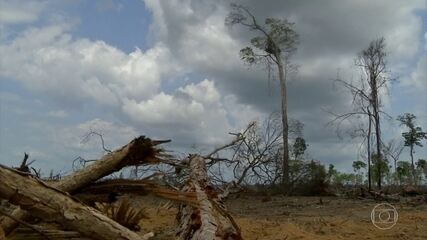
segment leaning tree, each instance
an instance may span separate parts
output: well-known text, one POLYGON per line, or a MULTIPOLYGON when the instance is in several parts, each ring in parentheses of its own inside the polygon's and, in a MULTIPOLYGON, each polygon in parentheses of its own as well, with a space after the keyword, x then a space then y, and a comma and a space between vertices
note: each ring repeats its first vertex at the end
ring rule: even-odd
POLYGON ((224 22, 230 26, 237 24, 247 27, 250 30, 261 34, 251 39, 251 45, 240 50, 240 54, 243 61, 250 64, 257 64, 261 63, 266 65, 270 74, 270 69, 277 68, 280 85, 281 95, 281 105, 283 145, 283 150, 282 183, 287 184, 289 180, 289 155, 288 136, 289 132, 287 107, 288 108, 286 81, 288 77, 288 71, 290 67, 289 58, 295 52, 298 41, 298 36, 293 28, 294 24, 286 19, 266 18, 264 24, 259 23, 253 14, 245 7, 240 5, 232 4, 232 10, 224 22))

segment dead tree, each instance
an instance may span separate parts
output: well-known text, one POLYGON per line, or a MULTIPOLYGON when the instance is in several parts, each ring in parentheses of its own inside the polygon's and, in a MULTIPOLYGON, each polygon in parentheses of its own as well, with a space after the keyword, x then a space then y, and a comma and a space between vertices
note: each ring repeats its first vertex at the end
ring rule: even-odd
MULTIPOLYGON (((211 160, 208 164, 208 168, 211 174, 215 178, 212 180, 216 180, 223 171, 229 171, 234 177, 233 181, 238 185, 253 184, 275 185, 280 182, 282 174, 282 167, 281 154, 283 149, 282 138, 282 130, 280 113, 272 112, 262 123, 256 122, 251 122, 244 131, 237 133, 230 133, 236 136, 236 140, 229 144, 229 158, 213 157, 209 155, 205 156, 211 160)), ((302 123, 296 120, 291 120, 289 126, 289 135, 293 137, 301 136, 303 127, 302 123)), ((293 176, 297 173, 290 173, 288 187, 292 187, 293 176)), ((290 161, 290 166, 292 170, 293 161, 290 161)), ((221 184, 227 183, 224 181, 220 181, 221 184)))
POLYGON ((181 206, 177 217, 179 224, 177 231, 177 235, 179 239, 186 240, 237 240, 242 239, 240 229, 232 217, 226 210, 225 207, 216 191, 209 183, 206 166, 205 159, 198 155, 190 155, 188 159, 189 163, 189 178, 187 183, 182 190, 186 192, 195 192, 198 203, 198 207, 194 207, 190 205, 185 205, 181 206))
POLYGON ((404 146, 403 142, 396 142, 395 140, 391 140, 386 144, 388 145, 383 146, 385 155, 386 155, 392 158, 394 163, 394 172, 396 175, 397 171, 397 163, 399 159, 402 152, 403 152, 404 146))
MULTIPOLYGON (((59 182, 52 183, 52 186, 60 190, 71 194, 81 188, 101 178, 121 169, 126 166, 145 164, 153 164, 165 161, 162 149, 156 147, 157 145, 170 141, 155 141, 142 136, 135 139, 123 147, 111 153, 106 155, 99 160, 88 166, 70 175, 65 177, 59 182)), ((7 237, 12 231, 20 224, 10 218, 6 218, 1 222, 1 226, 4 230, 7 237)), ((15 218, 25 220, 31 216, 26 212, 18 208, 13 211, 12 216, 15 218)))
POLYGON ((372 127, 375 133, 377 164, 378 164, 377 171, 378 179, 376 179, 378 187, 381 188, 382 176, 381 167, 383 160, 381 133, 381 129, 380 125, 381 121, 381 115, 385 115, 389 117, 382 109, 383 109, 381 98, 382 91, 386 90, 388 85, 391 80, 387 74, 386 63, 385 40, 384 38, 380 38, 371 42, 368 47, 361 52, 356 60, 356 64, 361 70, 362 74, 359 82, 357 83, 348 82, 340 79, 335 80, 345 87, 352 95, 352 104, 354 108, 353 112, 342 114, 331 113, 335 118, 330 123, 338 122, 338 125, 345 120, 355 116, 361 116, 366 117, 369 126, 368 133, 366 137, 368 141, 368 172, 369 188, 371 191, 371 170, 370 159, 371 161, 370 142, 372 127))
POLYGON ((84 236, 102 240, 117 239, 139 240, 144 238, 117 223, 93 208, 83 205, 78 201, 66 193, 50 186, 30 175, 4 167, 0 166, 0 180, 3 184, 0 185, 0 197, 8 199, 10 203, 18 205, 23 209, 30 211, 31 214, 46 221, 53 221, 59 223, 65 227, 70 228, 79 232, 84 236))
POLYGON ((386 88, 390 79, 387 75, 386 63, 385 40, 383 37, 371 42, 368 48, 362 51, 359 57, 358 64, 365 73, 365 80, 369 87, 369 104, 372 108, 372 113, 375 130, 376 142, 376 154, 378 157, 378 176, 377 183, 379 188, 381 189, 382 174, 381 170, 382 158, 383 156, 381 148, 381 138, 380 115, 382 113, 382 104, 380 95, 383 88, 386 88))

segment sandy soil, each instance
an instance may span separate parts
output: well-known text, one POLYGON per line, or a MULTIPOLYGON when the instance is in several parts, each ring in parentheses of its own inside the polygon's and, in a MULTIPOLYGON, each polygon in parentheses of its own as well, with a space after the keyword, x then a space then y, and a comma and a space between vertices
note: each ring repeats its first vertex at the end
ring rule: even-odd
MULTIPOLYGON (((322 197, 322 204, 319 197, 273 197, 269 199, 259 196, 243 196, 236 199, 230 199, 227 204, 230 211, 240 226, 245 239, 253 240, 258 239, 274 240, 311 239, 406 239, 427 239, 427 204, 413 206, 406 204, 393 204, 399 214, 397 224, 389 230, 380 230, 371 223, 371 211, 378 202, 367 200, 357 200, 322 197)), ((165 207, 165 201, 151 197, 145 197, 140 205, 146 207, 149 218, 143 220, 140 224, 145 231, 152 231, 156 233, 155 239, 173 239, 175 222, 176 206, 165 207)))

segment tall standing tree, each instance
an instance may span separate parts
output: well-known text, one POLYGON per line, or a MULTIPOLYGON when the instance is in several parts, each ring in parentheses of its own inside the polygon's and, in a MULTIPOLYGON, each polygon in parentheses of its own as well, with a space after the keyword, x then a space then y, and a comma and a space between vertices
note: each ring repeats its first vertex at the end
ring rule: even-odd
POLYGON ((401 123, 400 124, 405 126, 410 130, 407 132, 403 132, 402 135, 404 139, 404 145, 410 148, 412 179, 413 183, 415 183, 416 170, 415 169, 414 158, 413 153, 414 155, 414 147, 416 146, 423 147, 422 143, 421 142, 422 140, 427 139, 427 133, 422 131, 422 127, 416 126, 416 116, 413 114, 409 113, 405 113, 405 114, 398 116, 397 120, 401 123))
MULTIPOLYGON (((380 94, 380 90, 384 87, 386 87, 387 82, 390 80, 387 75, 386 62, 385 40, 383 37, 373 41, 369 45, 369 47, 361 52, 358 59, 358 64, 364 72, 366 81, 369 87, 369 104, 372 108, 372 115, 375 129, 376 147, 376 153, 379 162, 383 161, 383 155, 381 149, 381 138, 380 115, 382 112, 382 106, 380 94)), ((381 184, 382 176, 381 167, 377 168, 378 173, 378 187, 381 188, 381 184)))
MULTIPOLYGON (((368 129, 367 134, 364 134, 367 140, 368 156, 368 174, 369 190, 371 187, 371 159, 372 154, 370 149, 371 147, 371 135, 373 130, 375 134, 376 151, 375 153, 377 164, 382 167, 384 159, 382 152, 381 129, 381 115, 385 114, 382 109, 383 105, 381 99, 381 93, 383 89, 386 89, 388 84, 391 80, 388 74, 386 61, 385 40, 383 37, 370 42, 367 48, 360 52, 356 60, 356 65, 361 68, 362 74, 358 83, 349 82, 339 79, 336 80, 351 92, 353 100, 354 111, 352 112, 340 115, 332 113, 336 117, 332 122, 338 121, 341 122, 353 116, 363 116, 367 119, 368 125, 368 129)), ((381 188, 381 185, 383 176, 381 167, 378 167, 375 174, 378 187, 381 188)))
POLYGON ((225 23, 230 26, 237 24, 247 27, 250 30, 261 34, 251 39, 251 45, 240 50, 240 54, 243 61, 250 64, 256 64, 261 63, 266 64, 268 69, 277 68, 280 85, 281 101, 282 128, 283 142, 283 150, 282 183, 286 185, 289 181, 289 155, 288 136, 289 132, 288 119, 288 111, 287 88, 286 83, 288 76, 288 71, 290 67, 289 59, 292 54, 296 51, 296 47, 298 43, 298 36, 294 29, 294 23, 290 22, 286 19, 266 18, 264 24, 260 24, 252 13, 245 7, 240 5, 232 4, 232 10, 226 18, 225 23))

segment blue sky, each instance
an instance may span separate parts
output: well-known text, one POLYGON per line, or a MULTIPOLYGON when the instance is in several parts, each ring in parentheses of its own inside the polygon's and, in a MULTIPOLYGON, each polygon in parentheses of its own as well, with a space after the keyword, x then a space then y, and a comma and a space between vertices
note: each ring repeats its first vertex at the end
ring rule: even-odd
MULTIPOLYGON (((165 138, 174 140, 169 147, 180 152, 193 151, 195 146, 199 151, 207 151, 230 140, 228 132, 239 130, 252 120, 261 120, 271 112, 279 109, 279 96, 275 80, 268 89, 265 70, 258 68, 249 68, 242 64, 238 56, 239 49, 248 44, 251 33, 242 28, 229 28, 224 25, 224 18, 229 10, 229 1, 156 1, 152 0, 36 1, 20 1, 0 0, 0 164, 17 165, 22 158, 24 151, 30 153, 30 158, 36 159, 35 167, 64 173, 71 170, 71 161, 77 156, 96 159, 103 153, 96 138, 87 143, 80 143, 83 135, 92 129, 103 133, 108 147, 112 149, 127 143, 131 138, 142 134, 155 138, 165 138)), ((261 6, 258 1, 243 1, 260 19, 268 16, 287 17, 296 22, 296 28, 302 39, 294 61, 301 67, 289 84, 290 116, 305 123, 304 136, 310 145, 308 155, 326 164, 333 163, 340 169, 351 170, 351 162, 358 159, 357 148, 360 139, 338 138, 333 129, 324 126, 332 118, 322 109, 331 109, 337 112, 349 111, 349 99, 347 95, 334 89, 330 80, 335 77, 338 69, 344 79, 357 78, 358 74, 353 64, 354 57, 375 38, 385 35, 389 53, 389 68, 399 81, 390 86, 390 96, 384 95, 385 108, 394 119, 401 113, 411 112, 417 115, 419 124, 427 130, 427 67, 427 14, 425 1, 367 1, 347 2, 330 0, 322 4, 315 2, 306 4, 296 1, 272 1, 261 6), (374 11, 375 6, 383 11, 374 11)), ((402 130, 394 121, 383 124, 385 140, 399 139, 402 130)), ((417 158, 427 158, 427 149, 417 149, 417 158)), ((407 159, 407 152, 402 155, 402 160, 407 159)))

